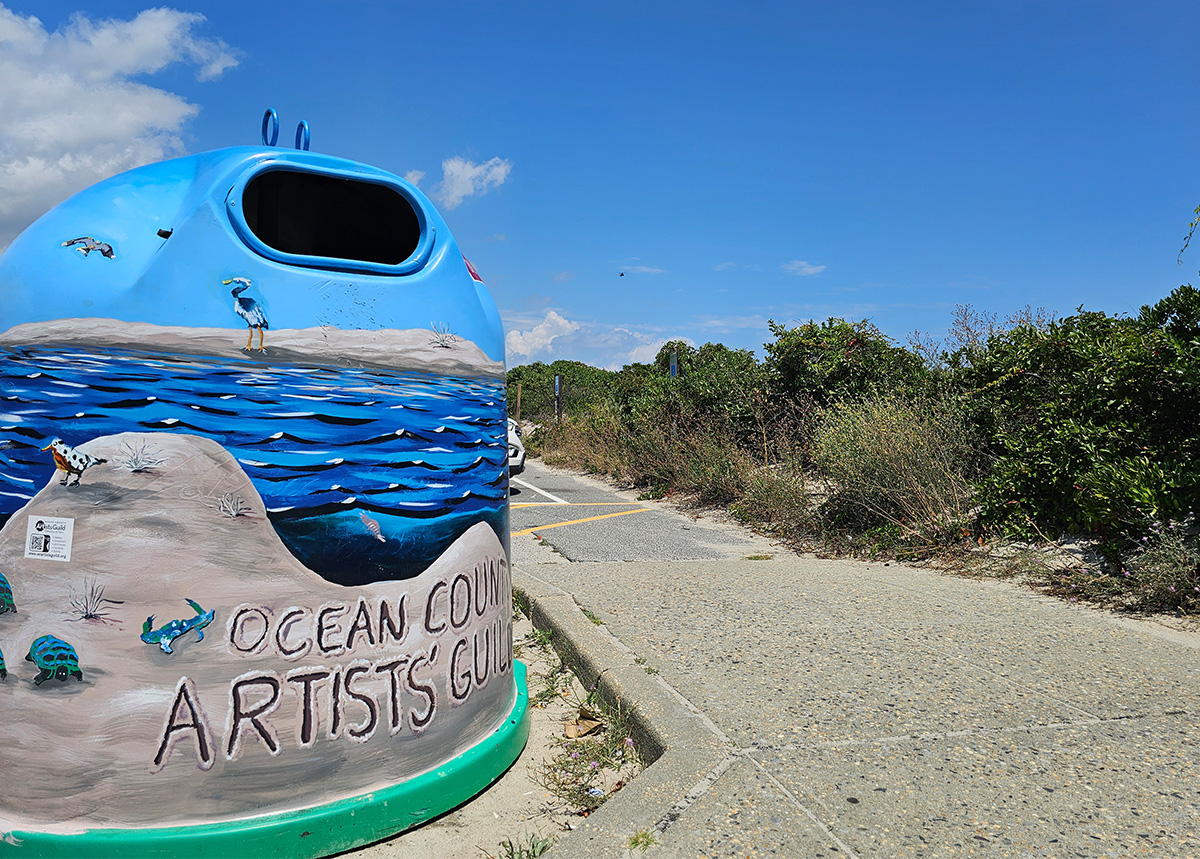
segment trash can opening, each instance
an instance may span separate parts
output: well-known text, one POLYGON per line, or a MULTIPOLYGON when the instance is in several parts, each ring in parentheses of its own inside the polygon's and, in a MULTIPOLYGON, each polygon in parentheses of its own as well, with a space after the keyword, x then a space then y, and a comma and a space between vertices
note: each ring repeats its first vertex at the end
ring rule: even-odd
POLYGON ((302 256, 397 266, 412 256, 419 246, 422 233, 421 221, 412 203, 394 188, 383 184, 300 171, 277 169, 260 172, 246 184, 242 199, 243 213, 248 227, 261 242, 279 252, 302 256))

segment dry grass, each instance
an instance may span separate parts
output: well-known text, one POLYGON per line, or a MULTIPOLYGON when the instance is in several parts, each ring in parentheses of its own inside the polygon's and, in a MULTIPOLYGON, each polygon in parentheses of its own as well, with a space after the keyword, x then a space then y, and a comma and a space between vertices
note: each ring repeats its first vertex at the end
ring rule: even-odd
POLYGON ((859 512, 868 526, 872 519, 892 525, 905 538, 955 530, 966 517, 973 496, 964 472, 968 449, 962 422, 943 404, 926 401, 910 402, 897 397, 885 396, 833 407, 816 433, 813 455, 818 470, 834 489, 824 506, 828 511, 859 512))

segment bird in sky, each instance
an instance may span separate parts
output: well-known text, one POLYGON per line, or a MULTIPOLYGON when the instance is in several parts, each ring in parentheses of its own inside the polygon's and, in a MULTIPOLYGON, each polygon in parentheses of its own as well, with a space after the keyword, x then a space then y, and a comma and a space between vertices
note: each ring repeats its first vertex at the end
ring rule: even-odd
POLYGON ((54 461, 57 469, 65 473, 60 485, 77 486, 84 471, 91 466, 107 462, 106 459, 96 457, 78 450, 68 445, 59 438, 55 438, 45 447, 40 450, 51 450, 54 461), (75 477, 73 483, 68 483, 71 477, 75 477))
POLYGON ((69 247, 78 246, 77 249, 86 257, 93 251, 97 251, 103 256, 109 259, 113 259, 115 255, 111 245, 104 242, 97 242, 93 237, 85 236, 62 242, 62 247, 69 247))
POLYGON ((230 291, 235 300, 233 310, 245 320, 249 328, 248 340, 245 349, 250 351, 254 332, 257 328, 259 335, 259 342, 258 351, 265 351, 264 342, 264 331, 270 328, 264 310, 256 300, 240 295, 252 284, 248 278, 236 277, 221 281, 225 286, 234 283, 239 284, 230 291))

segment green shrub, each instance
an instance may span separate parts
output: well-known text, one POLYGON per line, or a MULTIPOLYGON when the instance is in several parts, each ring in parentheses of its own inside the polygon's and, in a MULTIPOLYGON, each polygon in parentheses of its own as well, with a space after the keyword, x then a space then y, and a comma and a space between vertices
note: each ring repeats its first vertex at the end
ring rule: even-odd
POLYGON ((1180 339, 1193 333, 1200 293, 1183 286, 1154 307, 1144 308, 1136 320, 1083 311, 1042 328, 1022 326, 988 340, 988 347, 956 376, 981 450, 995 459, 988 474, 979 484, 984 519, 1002 529, 1033 534, 1040 530, 1094 530, 1119 534, 1141 520, 1136 508, 1146 508, 1158 519, 1181 518, 1200 503, 1200 474, 1191 465, 1200 453, 1200 429, 1194 417, 1200 410, 1200 338, 1180 339))
POLYGON ((911 352, 896 345, 868 321, 853 322, 832 318, 823 323, 810 322, 791 328, 769 321, 774 342, 765 344, 766 355, 764 369, 771 392, 779 401, 794 403, 809 401, 823 407, 844 400, 856 400, 872 395, 916 389, 928 379, 928 373, 921 359, 911 352))

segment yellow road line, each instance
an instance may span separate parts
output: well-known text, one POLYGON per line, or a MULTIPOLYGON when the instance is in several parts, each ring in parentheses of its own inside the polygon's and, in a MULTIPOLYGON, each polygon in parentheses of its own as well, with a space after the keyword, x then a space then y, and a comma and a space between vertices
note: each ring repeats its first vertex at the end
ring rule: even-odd
POLYGON ((551 506, 555 507, 568 506, 639 506, 641 502, 534 502, 520 502, 518 503, 510 503, 510 509, 522 508, 538 506, 551 506))
POLYGON ((641 507, 637 509, 615 512, 571 521, 552 523, 515 532, 512 532, 511 536, 521 536, 549 529, 604 519, 652 510, 653 508, 641 507))

